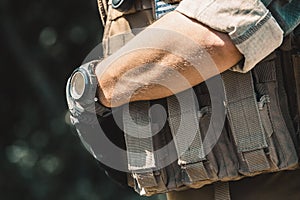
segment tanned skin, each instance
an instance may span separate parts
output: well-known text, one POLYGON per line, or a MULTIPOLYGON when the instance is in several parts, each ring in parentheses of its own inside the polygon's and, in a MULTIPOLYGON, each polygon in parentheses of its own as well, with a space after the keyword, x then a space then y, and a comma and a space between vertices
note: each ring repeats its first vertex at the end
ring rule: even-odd
MULTIPOLYGON (((173 11, 158 20, 143 31, 150 35, 154 28, 175 31, 180 34, 191 39, 209 54, 213 64, 207 62, 210 66, 200 67, 201 74, 197 71, 193 65, 183 58, 161 49, 166 49, 168 45, 173 45, 172 48, 179 48, 186 52, 192 51, 189 46, 178 46, 176 41, 169 40, 164 42, 159 43, 158 48, 148 49, 141 49, 120 57, 111 64, 104 73, 97 66, 96 73, 100 87, 99 98, 102 104, 108 107, 116 107, 132 101, 149 100, 163 98, 185 90, 202 82, 211 77, 228 69, 240 61, 243 56, 238 50, 232 42, 228 34, 219 32, 208 27, 176 11, 173 11), (175 71, 185 78, 189 84, 181 84, 177 76, 170 76, 170 71, 175 71), (162 86, 166 83, 173 86, 172 89, 162 86), (156 65, 144 65, 148 63, 156 63, 156 65), (205 77, 201 76, 205 72, 205 77), (215 70, 206 70, 211 68, 215 70)), ((142 38, 142 33, 131 40, 142 40, 148 38, 142 38)), ((198 59, 208 59, 204 57, 198 59)))

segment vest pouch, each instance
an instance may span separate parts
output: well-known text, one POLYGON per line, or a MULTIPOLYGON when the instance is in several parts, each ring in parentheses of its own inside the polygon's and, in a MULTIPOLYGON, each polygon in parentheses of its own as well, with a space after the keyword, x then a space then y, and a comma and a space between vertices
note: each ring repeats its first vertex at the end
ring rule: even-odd
POLYGON ((279 161, 275 148, 275 146, 273 142, 274 141, 269 138, 271 138, 274 131, 272 123, 270 119, 270 97, 267 95, 265 95, 261 97, 258 103, 259 111, 261 118, 262 124, 267 138, 268 146, 267 153, 272 169, 278 170, 279 161))
MULTIPOLYGON (((229 125, 227 120, 220 122, 216 121, 218 117, 212 121, 212 110, 210 96, 208 89, 205 84, 206 83, 201 83, 193 88, 195 93, 197 96, 198 103, 201 107, 198 112, 199 124, 201 135, 204 141, 210 141, 213 143, 217 142, 211 149, 207 149, 206 155, 206 159, 203 163, 208 175, 211 179, 213 183, 216 179, 224 181, 231 180, 236 180, 240 178, 240 175, 238 171, 238 160, 236 150, 229 132, 229 125), (214 132, 208 132, 210 126, 210 130, 219 130, 219 128, 215 127, 214 124, 222 124, 222 130, 216 136, 214 132), (218 140, 216 141, 212 141, 213 140, 218 140)), ((204 182, 195 184, 195 188, 208 183, 208 181, 204 182)))
POLYGON ((295 146, 295 130, 286 122, 291 121, 287 110, 288 108, 286 92, 282 84, 282 80, 281 67, 283 67, 279 56, 273 53, 253 69, 253 74, 256 92, 259 99, 258 102, 260 113, 268 144, 268 148, 266 152, 271 165, 272 170, 275 171, 286 169, 294 169, 298 164, 298 158, 295 146))
POLYGON ((204 153, 203 139, 200 128, 199 123, 199 109, 196 102, 197 100, 193 93, 193 89, 189 89, 174 96, 172 96, 167 98, 168 116, 168 120, 173 139, 178 157, 178 164, 180 168, 181 172, 181 179, 183 184, 188 186, 195 187, 200 187, 196 185, 198 182, 202 186, 215 180, 217 180, 217 176, 216 173, 210 165, 206 158, 205 151, 204 153))
MULTIPOLYGON (((296 112, 296 114, 293 120, 295 125, 295 128, 297 132, 298 142, 300 142, 300 50, 297 50, 299 51, 292 55, 292 62, 294 71, 296 88, 296 97, 297 101, 295 105, 299 108, 298 109, 296 112)), ((298 44, 300 47, 300 36, 298 36, 298 44)))
POLYGON ((235 148, 238 159, 238 171, 241 175, 248 176, 252 176, 264 172, 270 171, 270 166, 265 151, 268 147, 267 140, 263 128, 260 117, 253 83, 252 72, 244 73, 238 73, 229 70, 221 74, 223 79, 225 95, 225 107, 227 112, 227 116, 230 128, 229 130, 229 134, 232 139, 232 144, 235 148))
POLYGON ((140 194, 141 195, 149 196, 160 193, 166 193, 168 190, 166 186, 167 184, 167 176, 165 168, 160 170, 154 171, 147 172, 149 173, 144 172, 140 173, 134 173, 130 174, 130 179, 127 180, 133 180, 133 184, 132 186, 136 192, 140 194))
MULTIPOLYGON (((161 107, 167 108, 166 99, 159 99, 159 100, 136 102, 130 103, 131 115, 132 119, 138 123, 142 123, 143 119, 146 122, 151 122, 149 129, 153 133, 152 137, 142 138, 132 138, 129 136, 124 137, 128 148, 142 153, 146 148, 148 157, 152 153, 154 154, 146 159, 143 167, 139 161, 144 159, 146 155, 142 155, 135 161, 137 155, 132 155, 128 153, 129 166, 133 169, 128 178, 128 184, 132 187, 141 195, 150 196, 159 193, 165 193, 172 190, 177 190, 177 191, 185 189, 186 187, 182 182, 181 169, 177 163, 177 161, 170 162, 169 157, 177 156, 176 149, 173 140, 169 125, 165 120, 167 116, 164 116, 160 109, 155 109, 161 107), (137 170, 135 166, 140 167, 137 170), (150 110, 151 105, 153 109, 150 110)), ((135 128, 131 129, 125 125, 125 130, 133 133, 135 128)), ((127 124, 129 123, 123 122, 127 124)))
MULTIPOLYGON (((212 181, 219 180, 224 180, 222 181, 231 180, 235 180, 239 175, 237 168, 238 168, 237 164, 237 159, 234 147, 228 133, 226 126, 227 126, 227 122, 225 122, 225 125, 222 131, 217 140, 217 142, 211 150, 206 156, 207 160, 203 163, 208 173, 208 175, 212 181)), ((213 123, 219 123, 211 121, 212 111, 211 106, 205 106, 200 109, 199 114, 199 124, 201 132, 203 138, 210 137, 217 137, 208 133, 208 129, 210 125, 213 126, 213 123)), ((200 96, 200 98, 207 99, 204 94, 200 96)))
POLYGON ((287 112, 289 113, 290 119, 291 123, 287 124, 292 127, 296 131, 295 138, 293 138, 297 148, 298 155, 300 155, 300 148, 299 144, 300 142, 299 138, 300 130, 300 117, 299 119, 300 111, 300 43, 299 26, 293 33, 286 37, 283 43, 282 47, 280 47, 281 51, 280 52, 282 66, 281 68, 283 76, 283 81, 287 97, 289 108, 287 112))
POLYGON ((130 40, 144 28, 150 25, 154 20, 152 10, 152 4, 150 0, 143 0, 141 1, 135 1, 135 5, 129 10, 125 12, 122 12, 118 10, 113 8, 112 5, 108 5, 108 11, 106 23, 103 35, 103 42, 104 56, 106 57, 114 53, 124 45, 130 40))
MULTIPOLYGON (((247 149, 244 145, 242 150, 236 144, 244 139, 248 141, 249 146, 253 145, 251 141, 256 139, 248 129, 249 138, 236 138, 237 134, 233 135, 234 129, 241 129, 239 118, 235 118, 235 126, 232 125, 233 118, 227 117, 224 127, 216 143, 209 152, 205 152, 203 145, 206 137, 212 137, 207 132, 210 124, 219 122, 211 122, 212 115, 210 98, 206 91, 196 92, 199 85, 194 88, 200 108, 193 106, 193 102, 187 103, 188 106, 182 108, 173 98, 167 97, 162 105, 168 112, 168 120, 161 132, 153 136, 153 145, 147 146, 148 142, 144 142, 143 137, 140 141, 148 147, 145 148, 148 153, 154 152, 170 143, 174 143, 165 155, 154 155, 150 160, 155 162, 143 169, 134 167, 139 166, 140 158, 135 162, 130 161, 134 155, 129 155, 128 159, 132 170, 128 175, 128 184, 133 187, 139 194, 148 196, 159 193, 164 193, 175 190, 179 191, 189 188, 200 188, 205 185, 218 181, 226 181, 237 180, 249 176, 287 169, 294 169, 298 164, 298 157, 295 149, 297 136, 300 140, 299 131, 297 135, 294 129, 290 126, 286 90, 283 85, 281 71, 283 67, 281 57, 274 53, 255 67, 252 71, 251 87, 253 84, 256 94, 254 94, 257 105, 257 112, 260 117, 265 143, 257 145, 258 149, 247 149), (187 121, 187 125, 181 131, 188 138, 187 130, 196 130, 196 136, 188 149, 180 147, 185 143, 176 139, 179 117, 187 121), (164 159, 175 152, 180 158, 169 165, 164 165, 164 159), (167 166, 158 169, 157 165, 167 166), (181 109, 183 113, 175 113, 181 109), (260 167, 261 161, 266 162, 260 167), (182 149, 188 150, 183 153, 182 149), (258 165, 258 168, 252 167, 258 165)), ((143 28, 151 24, 154 20, 152 6, 153 1, 147 0, 138 0, 132 8, 126 11, 119 11, 108 4, 108 14, 103 39, 105 56, 111 55, 137 34, 132 29, 143 28)), ((229 75, 228 79, 231 83, 228 89, 241 86, 238 80, 229 75)), ((299 54, 294 54, 293 60, 294 66, 299 68, 299 54)), ((126 150, 138 143, 126 142, 126 150)), ((176 3, 181 0, 160 0, 169 3, 176 3)), ((243 116, 246 120, 250 118, 247 109, 243 116)), ((192 94, 187 94, 185 101, 191 101, 192 94)), ((231 110, 238 108, 233 100, 231 110)), ((246 91, 249 87, 245 86, 241 89, 246 91)), ((142 159, 150 158, 145 155, 142 159)), ((149 117, 146 111, 145 117, 149 117)), ((140 152, 145 151, 141 148, 140 152)))

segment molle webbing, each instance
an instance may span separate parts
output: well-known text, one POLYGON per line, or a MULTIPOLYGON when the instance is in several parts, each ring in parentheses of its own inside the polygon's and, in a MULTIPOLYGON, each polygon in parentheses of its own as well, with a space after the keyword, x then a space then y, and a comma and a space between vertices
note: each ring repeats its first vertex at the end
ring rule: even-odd
MULTIPOLYGON (((211 113, 205 114, 201 118, 201 111, 204 107, 198 108, 196 101, 200 102, 200 106, 206 106, 211 110, 209 103, 203 105, 200 100, 195 98, 193 92, 190 90, 163 100, 167 102, 164 106, 168 113, 168 119, 165 130, 169 136, 173 136, 174 147, 167 153, 174 152, 178 154, 178 163, 172 163, 173 171, 171 172, 170 166, 160 169, 164 160, 154 153, 164 145, 157 145, 157 140, 161 139, 159 142, 163 143, 161 137, 164 131, 159 132, 157 137, 152 136, 156 131, 153 125, 152 115, 149 111, 151 102, 134 102, 129 104, 130 112, 123 115, 124 121, 125 139, 128 155, 128 168, 131 172, 130 177, 134 179, 135 189, 142 195, 150 195, 189 188, 199 188, 207 184, 215 184, 215 199, 230 199, 228 184, 219 185, 220 181, 236 180, 248 176, 253 176, 265 172, 277 171, 294 168, 297 164, 298 160, 289 131, 286 127, 287 116, 283 114, 278 102, 283 98, 278 92, 278 77, 277 70, 285 67, 275 62, 261 61, 250 73, 244 74, 227 71, 222 74, 225 88, 227 116, 230 127, 226 124, 219 141, 211 152, 205 152, 203 141, 206 129, 209 125, 211 113), (191 144, 187 146, 187 140, 182 140, 182 133, 187 138, 192 136, 191 144), (229 159, 225 157, 217 154, 227 155, 229 159), (230 169, 224 170, 225 166, 230 169), (200 130, 198 126, 200 122, 200 130)), ((290 59, 295 63, 294 70, 298 88, 298 105, 300 105, 299 98, 300 78, 299 54, 294 55, 290 59)), ((111 54, 127 42, 113 37, 107 36, 111 42, 107 45, 112 49, 111 54), (115 48, 110 47, 115 44, 115 48)), ((134 21, 143 12, 139 12, 128 18, 127 14, 116 11, 113 19, 107 19, 112 21, 124 18, 134 21)), ((106 26, 111 30, 115 27, 106 26)), ((147 11, 151 11, 149 7, 147 11)))
POLYGON ((251 72, 244 74, 234 72, 230 71, 226 71, 222 76, 224 83, 227 110, 232 132, 237 148, 238 152, 242 153, 247 163, 250 172, 254 172, 268 170, 270 167, 264 152, 264 148, 268 147, 266 139, 258 109, 256 98, 254 90, 251 72))
MULTIPOLYGON (((176 95, 166 98, 167 103, 164 107, 168 113, 168 124, 170 133, 173 138, 174 144, 178 157, 177 164, 179 170, 175 171, 176 178, 169 177, 171 173, 169 168, 157 169, 161 164, 154 150, 157 149, 157 141, 153 140, 153 125, 148 124, 154 122, 149 111, 151 102, 136 102, 130 103, 130 112, 123 115, 124 119, 125 137, 128 153, 128 166, 135 181, 135 188, 140 194, 149 195, 175 190, 180 190, 188 187, 197 188, 219 181, 237 180, 246 176, 252 176, 264 172, 279 171, 285 169, 294 169, 298 162, 297 156, 289 131, 286 127, 285 119, 281 112, 277 97, 279 92, 276 86, 279 82, 277 78, 280 66, 272 54, 269 59, 257 65, 254 71, 244 74, 228 71, 222 74, 226 99, 225 105, 229 124, 228 135, 224 134, 220 137, 232 136, 233 140, 230 144, 237 150, 231 153, 238 157, 234 165, 226 165, 233 167, 221 176, 222 166, 227 163, 217 159, 223 159, 214 151, 221 150, 226 154, 230 151, 223 138, 217 142, 217 148, 210 152, 205 152, 203 140, 205 133, 199 128, 210 125, 203 120, 203 114, 198 106, 197 99, 192 89, 187 90, 176 95), (217 161, 210 160, 212 158, 217 161)), ((230 199, 230 192, 222 187, 215 186, 215 199, 230 199)))
MULTIPOLYGON (((138 11, 149 9, 153 9, 158 10, 157 14, 156 12, 155 15, 157 20, 159 18, 168 12, 173 10, 177 7, 178 3, 182 0, 134 0, 134 4, 133 8, 125 12, 118 11, 117 9, 113 9, 113 16, 109 16, 109 17, 116 18, 116 16, 123 16, 125 13, 132 14, 138 11)), ((105 26, 108 15, 108 3, 109 5, 108 0, 97 0, 98 2, 98 8, 103 26, 105 26)))
POLYGON ((217 200, 230 200, 231 198, 230 194, 229 183, 227 182, 218 182, 214 183, 214 188, 215 192, 214 193, 214 199, 217 200))
POLYGON ((146 102, 138 102, 130 105, 128 112, 123 112, 124 126, 126 146, 127 146, 128 166, 129 170, 132 171, 136 179, 140 185, 147 186, 151 187, 157 185, 152 170, 155 166, 155 161, 153 151, 153 142, 151 132, 150 119, 148 115, 149 106, 149 102, 145 101, 146 102), (139 173, 139 171, 143 171, 143 173, 139 173))
POLYGON ((156 161, 154 153, 154 149, 153 138, 152 136, 153 132, 151 124, 151 117, 149 116, 150 102, 148 101, 143 101, 141 102, 136 102, 128 105, 129 109, 123 112, 123 119, 125 136, 125 140, 127 149, 128 165, 128 169, 130 170, 135 181, 135 188, 139 194, 144 195, 150 192, 157 193, 162 193, 167 191, 165 184, 163 183, 162 176, 160 176, 159 171, 156 171, 156 161))
POLYGON ((209 179, 203 163, 206 159, 201 136, 199 124, 199 118, 198 113, 199 109, 196 105, 196 100, 192 88, 180 93, 175 96, 168 97, 167 102, 169 117, 169 124, 179 158, 178 163, 181 167, 186 175, 182 175, 187 179, 185 182, 192 183, 196 181, 209 179))
MULTIPOLYGON (((284 86, 285 82, 282 78, 288 79, 292 79, 294 75, 291 73, 285 77, 282 73, 283 69, 288 69, 286 60, 291 60, 291 56, 282 56, 283 51, 276 51, 269 56, 262 62, 255 66, 256 67, 252 70, 255 83, 254 83, 257 96, 260 98, 260 111, 263 124, 268 140, 268 145, 267 154, 273 166, 275 165, 275 169, 293 168, 293 166, 297 165, 298 161, 297 153, 295 148, 298 144, 291 118, 291 114, 289 111, 288 107, 293 105, 287 102, 288 96, 286 91, 295 91, 295 84, 291 84, 284 86)), ((297 108, 294 105, 292 109, 297 108)), ((290 71, 293 71, 292 67, 290 71)))
POLYGON ((107 17, 107 4, 106 0, 98 0, 98 7, 100 15, 100 16, 103 26, 105 26, 107 17))

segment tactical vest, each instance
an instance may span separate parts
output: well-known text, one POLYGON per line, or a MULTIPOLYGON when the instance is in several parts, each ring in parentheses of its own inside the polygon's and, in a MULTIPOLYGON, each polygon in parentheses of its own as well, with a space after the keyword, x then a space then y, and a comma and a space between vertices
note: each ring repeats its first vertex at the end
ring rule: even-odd
MULTIPOLYGON (((128 166, 131 172, 127 177, 128 182, 140 195, 151 195, 175 190, 179 191, 189 188, 200 188, 207 184, 230 181, 260 174, 286 170, 292 170, 299 167, 300 101, 300 34, 290 34, 281 46, 257 65, 249 72, 244 74, 233 72, 229 70, 221 74, 224 82, 225 106, 227 117, 221 134, 216 144, 208 154, 204 154, 203 140, 210 125, 212 114, 211 98, 205 83, 200 84, 192 88, 196 95, 191 101, 190 106, 181 108, 174 96, 163 99, 130 103, 130 118, 141 124, 149 124, 152 116, 148 112, 151 105, 158 104, 166 108, 168 119, 164 125, 154 121, 147 131, 151 132, 157 127, 161 127, 160 132, 152 137, 135 138, 127 135, 123 138, 128 151, 127 158, 128 166), (177 128, 182 113, 189 124, 197 124, 198 128, 189 148, 182 151, 183 141, 177 139, 176 134, 184 134, 189 131, 189 127, 177 128), (158 163, 164 162, 164 158, 151 154, 156 150, 161 148, 171 143, 168 151, 177 153, 179 159, 163 168, 158 170, 153 170, 158 163), (133 152, 141 152, 137 158, 133 152)), ((131 29, 145 27, 149 25, 154 21, 153 2, 149 0, 136 0, 130 10, 120 11, 111 7, 111 1, 106 4, 99 0, 99 8, 105 28, 103 38, 104 51, 106 56, 110 55, 134 37, 135 33, 131 32, 131 29)), ((138 136, 140 131, 124 123, 125 132, 135 132, 138 136)), ((189 90, 182 93, 192 92, 189 90)))

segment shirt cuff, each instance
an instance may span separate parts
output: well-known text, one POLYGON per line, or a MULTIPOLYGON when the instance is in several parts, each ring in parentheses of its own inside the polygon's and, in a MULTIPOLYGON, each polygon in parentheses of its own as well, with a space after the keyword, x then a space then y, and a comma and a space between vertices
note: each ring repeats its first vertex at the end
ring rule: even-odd
POLYGON ((244 73, 250 70, 260 61, 276 49, 282 43, 283 37, 283 32, 280 27, 267 8, 263 4, 261 1, 253 0, 234 0, 236 1, 228 0, 183 0, 179 5, 176 10, 189 17, 195 19, 204 24, 218 31, 228 33, 231 39, 240 52, 244 55, 245 60, 243 65, 237 65, 231 68, 232 70, 244 73))

